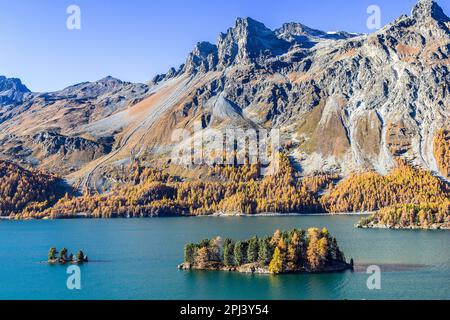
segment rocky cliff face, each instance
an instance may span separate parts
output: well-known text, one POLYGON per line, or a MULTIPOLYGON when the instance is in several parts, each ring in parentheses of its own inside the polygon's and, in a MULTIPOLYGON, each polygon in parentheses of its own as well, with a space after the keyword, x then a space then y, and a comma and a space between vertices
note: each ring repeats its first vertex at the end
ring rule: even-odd
POLYGON ((402 157, 413 164, 436 170, 432 147, 432 142, 436 129, 449 126, 449 54, 450 44, 449 19, 435 1, 422 0, 414 7, 411 16, 403 16, 376 33, 368 35, 354 35, 342 32, 331 34, 311 29, 300 24, 290 23, 275 31, 270 30, 250 19, 238 19, 234 28, 220 36, 216 47, 211 45, 207 56, 203 56, 203 61, 217 61, 206 68, 202 64, 197 70, 192 63, 189 74, 193 74, 192 70, 205 75, 215 71, 213 79, 197 90, 193 100, 185 105, 195 114, 199 110, 208 113, 208 101, 219 95, 239 106, 248 121, 263 127, 277 127, 286 132, 284 139, 296 145, 291 154, 298 160, 306 174, 317 170, 338 171, 345 174, 354 170, 376 170, 384 174, 393 167, 396 157, 402 157))
POLYGON ((72 178, 82 179, 84 183, 110 166, 137 158, 167 160, 174 145, 170 140, 171 133, 178 128, 190 129, 195 121, 201 121, 205 128, 243 127, 278 128, 282 133, 282 141, 304 174, 320 171, 334 171, 345 175, 352 171, 376 170, 384 174, 391 169, 398 157, 433 171, 437 171, 433 150, 433 139, 438 129, 450 127, 450 20, 435 1, 421 0, 416 4, 410 16, 403 16, 373 34, 359 35, 342 32, 329 33, 312 29, 298 23, 289 23, 276 30, 270 30, 261 23, 249 18, 237 20, 234 26, 219 36, 216 44, 200 42, 189 55, 185 64, 153 79, 149 86, 123 83, 117 80, 107 79, 94 84, 83 84, 52 94, 40 94, 16 107, 14 111, 3 115, 2 131, 10 136, 20 137, 27 133, 35 133, 57 126, 62 134, 88 136, 98 140, 110 138, 115 140, 111 153, 97 160, 72 178), (51 107, 52 115, 45 113, 51 107), (61 115, 56 118, 52 114, 56 112, 61 115))
POLYGON ((52 132, 41 132, 32 137, 32 142, 37 145, 40 145, 44 152, 46 156, 54 155, 59 153, 60 154, 66 156, 76 152, 89 152, 93 154, 92 160, 99 156, 107 154, 110 150, 109 146, 104 145, 79 137, 68 137, 52 132))
POLYGON ((18 79, 12 78, 7 78, 3 76, 0 76, 0 108, 5 107, 18 104, 23 102, 23 98, 31 91, 18 79))

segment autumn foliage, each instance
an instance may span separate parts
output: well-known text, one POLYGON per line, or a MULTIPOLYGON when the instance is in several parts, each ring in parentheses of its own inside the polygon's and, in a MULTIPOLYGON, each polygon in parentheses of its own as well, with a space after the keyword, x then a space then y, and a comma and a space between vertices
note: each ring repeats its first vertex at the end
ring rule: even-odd
POLYGON ((449 199, 450 193, 450 189, 447 184, 427 171, 420 169, 414 168, 399 161, 397 168, 385 176, 372 172, 360 174, 354 174, 342 181, 328 194, 322 198, 322 203, 328 212, 360 212, 375 211, 387 207, 395 205, 441 203, 449 199))
POLYGON ((288 158, 282 154, 280 161, 280 170, 274 175, 262 177, 260 166, 247 164, 238 167, 230 166, 212 167, 209 173, 210 179, 206 180, 180 181, 155 169, 145 168, 135 165, 123 179, 115 177, 120 183, 108 194, 103 195, 95 194, 86 194, 80 197, 64 198, 51 208, 43 211, 25 211, 22 216, 39 218, 90 217, 102 218, 189 215, 206 215, 220 212, 253 214, 271 212, 277 213, 306 212, 319 212, 323 210, 320 203, 319 192, 330 187, 336 176, 320 175, 300 179, 295 172, 288 158))
POLYGON ((359 224, 362 227, 373 226, 391 228, 400 228, 405 229, 409 228, 432 229, 450 229, 450 201, 448 200, 443 202, 437 203, 397 205, 384 208, 370 217, 362 220, 359 224))
POLYGON ((295 229, 289 232, 282 232, 278 230, 272 236, 264 238, 253 237, 247 240, 235 241, 229 238, 224 241, 219 237, 211 240, 207 239, 196 244, 192 243, 186 245, 184 252, 184 262, 190 264, 190 268, 199 269, 217 269, 225 268, 229 270, 244 266, 267 269, 270 273, 275 274, 298 272, 318 272, 332 270, 337 265, 341 267, 347 265, 343 254, 339 248, 336 239, 331 236, 327 229, 310 228, 306 231, 299 229, 295 229))
POLYGON ((308 177, 301 177, 294 169, 288 157, 282 154, 279 169, 274 175, 262 176, 260 165, 218 166, 210 168, 206 179, 185 180, 175 177, 156 169, 135 164, 111 174, 110 178, 117 182, 108 194, 93 194, 87 193, 78 197, 67 194, 62 197, 60 182, 56 177, 35 171, 29 171, 9 163, 1 163, 0 172, 1 215, 21 219, 34 218, 63 218, 82 217, 97 218, 205 215, 220 213, 256 214, 261 213, 298 213, 379 211, 379 221, 393 221, 398 225, 417 224, 432 224, 436 221, 446 221, 449 213, 444 204, 448 203, 450 196, 449 186, 443 181, 429 172, 400 162, 396 168, 386 176, 373 172, 353 174, 337 183, 338 177, 334 175, 319 174, 308 177))
POLYGON ((57 177, 37 171, 30 171, 10 162, 0 161, 0 216, 8 216, 15 213, 19 213, 30 208, 39 208, 39 210, 45 209, 56 201, 64 194, 64 190, 62 189, 61 182, 57 177))
POLYGON ((450 130, 439 130, 434 140, 434 153, 436 161, 440 170, 441 174, 447 178, 450 178, 450 130))

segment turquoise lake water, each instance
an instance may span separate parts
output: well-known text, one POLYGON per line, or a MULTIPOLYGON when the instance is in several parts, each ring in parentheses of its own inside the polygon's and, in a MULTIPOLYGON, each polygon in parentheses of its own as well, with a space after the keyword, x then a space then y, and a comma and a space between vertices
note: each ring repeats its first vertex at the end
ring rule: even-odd
POLYGON ((410 231, 362 230, 352 227, 359 218, 354 216, 297 216, 293 217, 244 217, 222 218, 213 217, 127 220, 70 220, 18 222, 0 221, 0 299, 243 299, 450 299, 450 232, 440 231, 410 231), (307 228, 312 226, 327 227, 336 238, 348 258, 354 258, 359 267, 353 273, 274 276, 255 276, 227 273, 178 271, 177 266, 183 259, 183 247, 185 243, 218 236, 244 240, 255 234, 262 236, 272 234, 275 229, 307 228), (81 290, 68 290, 66 284, 66 267, 43 264, 50 246, 65 247, 74 252, 82 248, 93 261, 81 267, 81 290), (381 266, 381 290, 368 290, 366 266, 372 264, 381 266))

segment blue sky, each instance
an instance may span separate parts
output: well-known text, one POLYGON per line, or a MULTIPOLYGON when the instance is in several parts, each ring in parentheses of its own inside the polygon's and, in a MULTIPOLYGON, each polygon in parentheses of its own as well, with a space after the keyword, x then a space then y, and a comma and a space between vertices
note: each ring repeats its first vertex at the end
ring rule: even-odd
MULTIPOLYGON (((409 14, 416 0, 393 1, 389 0, 240 0, 50 0, 0 0, 0 74, 10 77, 19 77, 32 91, 49 91, 61 89, 69 85, 85 81, 93 81, 109 75, 128 81, 143 82, 152 78, 155 74, 167 71, 169 67, 180 65, 197 42, 203 40, 215 42, 218 34, 225 31, 234 24, 236 17, 251 17, 264 23, 271 28, 279 27, 282 23, 293 21, 326 31, 341 30, 356 32, 371 32, 366 28, 367 7, 374 3, 382 8, 382 21, 384 25, 404 13, 409 14), (81 30, 70 31, 66 28, 67 6, 77 4, 81 9, 81 30)), ((439 2, 446 12, 450 14, 450 3, 445 0, 439 2)))

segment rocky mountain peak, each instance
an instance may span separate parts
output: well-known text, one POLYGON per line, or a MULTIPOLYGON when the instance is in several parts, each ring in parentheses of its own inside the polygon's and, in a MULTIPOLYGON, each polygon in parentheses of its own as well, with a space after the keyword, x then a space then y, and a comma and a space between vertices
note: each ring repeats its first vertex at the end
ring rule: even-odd
POLYGON ((66 95, 70 95, 74 94, 83 96, 84 95, 95 95, 95 94, 99 95, 121 88, 128 83, 126 83, 118 79, 111 76, 106 77, 101 79, 94 82, 85 82, 68 87, 62 90, 59 94, 66 95))
POLYGON ((266 62, 270 59, 286 54, 293 45, 300 45, 305 48, 310 48, 322 40, 338 40, 347 39, 360 35, 341 31, 333 32, 326 32, 310 28, 300 23, 285 23, 281 28, 274 30, 267 28, 264 24, 249 17, 245 18, 237 18, 233 27, 229 28, 226 33, 221 33, 218 38, 216 45, 206 41, 198 42, 192 51, 188 56, 185 64, 181 65, 179 69, 172 68, 166 73, 156 75, 150 82, 150 84, 156 84, 176 77, 183 73, 190 75, 212 71, 222 70, 233 65, 238 65, 261 64, 266 62))
POLYGON ((269 29, 264 25, 264 24, 249 17, 245 17, 247 18, 238 18, 236 19, 234 29, 237 30, 242 31, 246 31, 249 33, 255 32, 253 33, 263 32, 269 29))
MULTIPOLYGON (((373 170, 385 174, 394 166, 397 158, 438 173, 433 147, 436 130, 449 127, 450 119, 450 79, 449 74, 450 44, 449 19, 434 1, 422 0, 415 7, 411 16, 403 16, 376 32, 349 40, 331 41, 339 37, 356 36, 339 32, 323 32, 298 23, 288 23, 274 31, 252 18, 238 18, 235 24, 219 37, 216 45, 205 41, 196 44, 183 66, 156 77, 151 86, 131 84, 109 77, 95 82, 79 84, 58 92, 39 95, 29 94, 24 103, 13 108, 0 108, 0 132, 8 134, 8 143, 0 143, 0 153, 7 153, 11 145, 20 145, 30 137, 34 137, 29 146, 42 162, 46 161, 43 150, 50 154, 67 145, 68 155, 72 150, 87 155, 83 165, 105 152, 86 141, 69 139, 82 135, 105 141, 117 141, 115 153, 95 164, 93 171, 79 170, 80 178, 86 179, 86 186, 95 186, 96 182, 85 175, 101 177, 108 167, 131 159, 123 158, 132 151, 140 151, 143 159, 165 161, 171 147, 167 133, 177 129, 185 129, 200 118, 207 128, 279 128, 283 135, 282 140, 304 175, 320 172, 338 173, 344 175, 357 171, 373 170), (42 131, 59 133, 33 136, 42 131), (153 84, 165 82, 159 86, 153 84)), ((19 83, 12 81, 5 92, 18 92, 19 83)), ((3 88, 6 79, 0 78, 3 88)))
POLYGON ((279 34, 299 35, 305 35, 318 36, 324 33, 324 32, 317 30, 312 29, 300 23, 295 22, 291 22, 289 23, 284 23, 281 28, 276 31, 278 35, 279 34))
POLYGON ((249 64, 257 62, 261 58, 266 58, 276 56, 284 53, 290 48, 290 43, 277 37, 276 33, 268 28, 262 23, 250 18, 238 18, 234 27, 229 29, 227 33, 219 35, 218 44, 218 52, 219 66, 226 67, 234 63, 238 63, 249 64))
POLYGON ((216 67, 217 63, 217 57, 218 51, 217 46, 208 42, 198 42, 194 49, 189 55, 185 64, 184 71, 190 74, 197 72, 195 71, 207 72, 212 70, 216 67))
POLYGON ((449 17, 445 14, 442 8, 433 0, 419 0, 417 4, 414 7, 412 13, 413 18, 417 20, 433 19, 442 22, 446 22, 450 21, 449 17))
POLYGON ((351 38, 356 36, 359 34, 354 34, 342 31, 330 32, 326 32, 319 30, 311 28, 300 23, 292 22, 283 24, 281 28, 280 28, 275 31, 278 37, 287 41, 292 42, 306 46, 312 46, 316 43, 322 40, 339 40, 351 38))
POLYGON ((106 77, 101 79, 95 82, 98 84, 111 85, 123 84, 123 81, 119 79, 115 78, 111 76, 106 76, 106 77))
POLYGON ((199 56, 206 57, 210 54, 216 51, 217 51, 217 49, 216 45, 206 41, 202 41, 204 42, 199 42, 195 47, 193 53, 199 56))
POLYGON ((11 90, 17 91, 25 93, 30 91, 26 86, 22 84, 21 80, 16 78, 7 78, 4 76, 0 76, 0 92, 11 90))
POLYGON ((21 80, 16 78, 7 78, 3 76, 0 76, 0 106, 10 105, 18 103, 21 103, 25 94, 31 92, 26 86, 22 84, 21 80))

